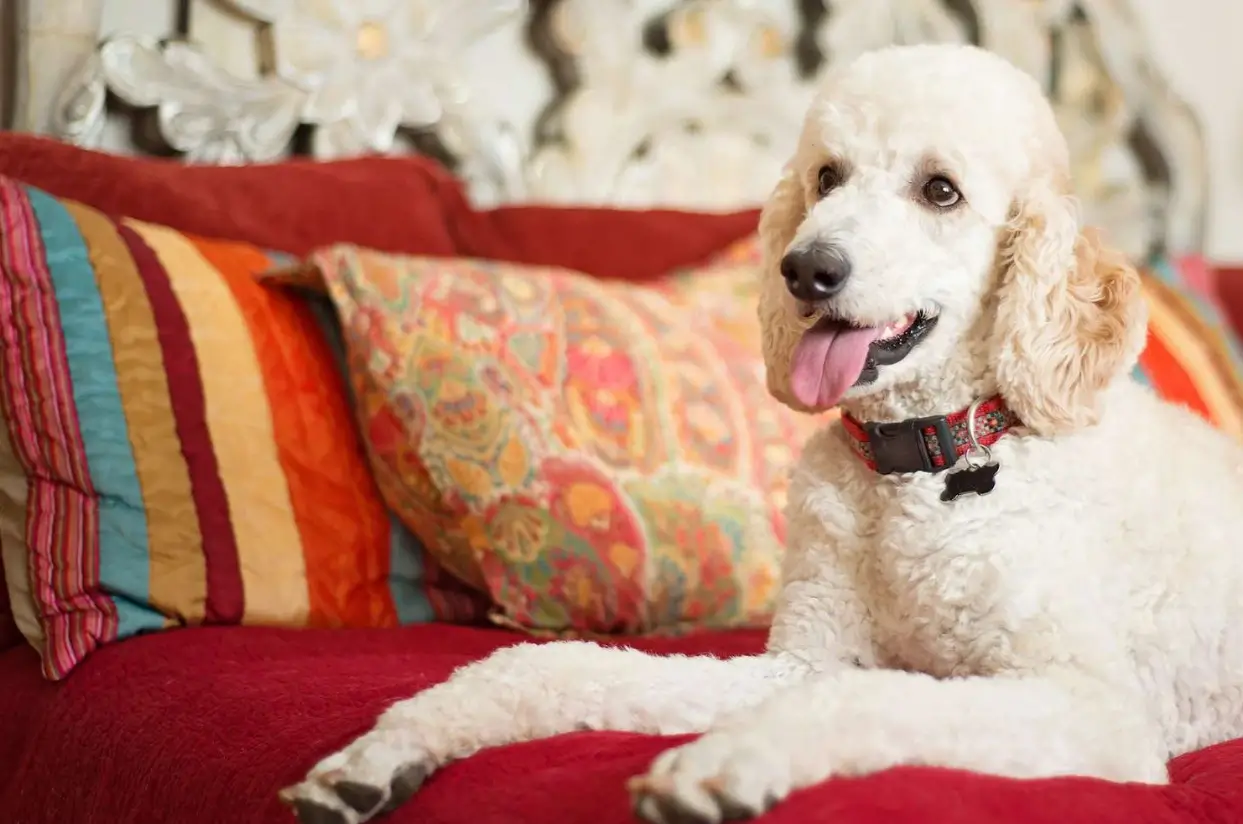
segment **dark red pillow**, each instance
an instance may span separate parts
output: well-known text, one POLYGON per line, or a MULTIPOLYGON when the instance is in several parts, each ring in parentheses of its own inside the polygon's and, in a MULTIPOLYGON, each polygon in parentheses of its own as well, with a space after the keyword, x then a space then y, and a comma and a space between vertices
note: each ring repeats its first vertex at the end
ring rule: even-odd
POLYGON ((332 242, 348 242, 383 250, 413 254, 485 257, 531 264, 564 266, 604 277, 640 280, 655 277, 681 266, 697 263, 756 229, 756 211, 721 214, 529 206, 473 210, 456 178, 431 160, 413 156, 320 162, 298 159, 278 163, 233 167, 186 166, 171 160, 128 157, 91 152, 40 137, 0 133, 0 174, 28 183, 57 196, 77 200, 112 215, 132 217, 200 235, 242 241, 267 248, 300 254, 332 242))
POLYGON ((327 241, 345 241, 430 254, 451 254, 457 249, 445 216, 462 207, 460 190, 453 178, 434 163, 415 158, 387 161, 376 158, 362 158, 328 164, 299 160, 267 165, 224 167, 189 166, 166 159, 137 158, 87 151, 42 137, 0 133, 0 173, 58 196, 78 201, 115 216, 124 216, 169 226, 188 233, 240 241, 299 254, 327 241))
POLYGON ((1243 266, 1237 264, 1217 267, 1213 273, 1213 292, 1236 331, 1243 335, 1243 266))

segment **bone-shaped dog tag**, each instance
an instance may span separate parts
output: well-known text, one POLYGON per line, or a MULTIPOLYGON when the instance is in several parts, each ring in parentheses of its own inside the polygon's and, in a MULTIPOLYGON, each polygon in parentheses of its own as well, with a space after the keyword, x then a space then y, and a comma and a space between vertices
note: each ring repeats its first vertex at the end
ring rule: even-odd
POLYGON ((967 414, 967 439, 970 446, 954 466, 947 470, 945 478, 945 486, 939 498, 944 502, 951 502, 964 495, 973 494, 980 496, 990 493, 995 488, 995 479, 999 469, 998 463, 993 460, 991 450, 979 440, 975 427, 975 415, 980 402, 977 400, 970 405, 967 414))
POLYGON ((995 479, 1000 466, 996 462, 991 461, 978 465, 968 465, 948 471, 945 478, 945 486, 940 496, 940 501, 949 502, 967 494, 986 495, 995 488, 995 479))

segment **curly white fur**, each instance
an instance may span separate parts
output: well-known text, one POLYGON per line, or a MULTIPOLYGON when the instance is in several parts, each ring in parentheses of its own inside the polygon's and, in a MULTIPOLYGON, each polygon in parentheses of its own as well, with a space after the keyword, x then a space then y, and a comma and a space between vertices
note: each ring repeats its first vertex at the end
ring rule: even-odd
POLYGON ((783 596, 765 655, 729 660, 655 656, 579 642, 515 646, 457 672, 445 683, 393 706, 366 736, 316 765, 306 780, 282 793, 306 822, 366 821, 407 797, 432 769, 486 747, 586 728, 707 734, 665 754, 632 787, 639 815, 651 821, 705 821, 758 813, 793 790, 825 779, 906 764, 933 764, 1015 776, 1087 775, 1123 781, 1163 782, 1168 757, 1243 733, 1243 450, 1189 412, 1164 403, 1127 377, 1144 340, 1145 312, 1134 270, 1079 226, 1069 192, 1066 147, 1036 83, 997 57, 969 47, 919 46, 872 51, 833 73, 811 108, 796 152, 762 216, 766 260, 761 314, 770 389, 796 407, 788 381, 792 352, 806 326, 778 271, 778 261, 795 243, 830 238, 850 254, 855 272, 834 302, 834 312, 879 325, 921 308, 938 314, 936 329, 906 358, 847 394, 842 405, 860 420, 893 420, 955 411, 1000 392, 1025 423, 993 447, 1001 470, 993 494, 942 503, 940 475, 876 475, 854 456, 838 424, 810 440, 792 481, 783 596), (955 176, 966 206, 937 215, 911 198, 911 182, 930 162, 955 176), (816 173, 829 157, 848 161, 851 175, 830 197, 817 196, 816 173))

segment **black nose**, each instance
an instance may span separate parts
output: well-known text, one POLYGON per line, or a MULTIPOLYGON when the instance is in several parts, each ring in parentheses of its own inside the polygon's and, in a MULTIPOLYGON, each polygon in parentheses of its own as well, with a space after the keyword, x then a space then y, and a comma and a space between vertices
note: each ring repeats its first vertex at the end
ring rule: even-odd
POLYGON ((807 247, 787 253, 781 261, 780 270, 790 293, 798 300, 812 302, 828 299, 840 291, 848 279, 851 269, 850 261, 838 247, 814 244, 807 247))

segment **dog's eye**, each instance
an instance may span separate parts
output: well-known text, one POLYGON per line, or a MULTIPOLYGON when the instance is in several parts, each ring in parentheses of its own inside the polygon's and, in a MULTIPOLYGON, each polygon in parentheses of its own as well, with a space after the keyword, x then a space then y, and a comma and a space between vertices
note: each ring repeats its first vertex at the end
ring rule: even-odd
POLYGON ((925 183, 922 189, 922 195, 929 204, 942 209, 949 208, 957 204, 961 198, 961 194, 949 180, 940 176, 933 176, 925 183))
POLYGON ((820 168, 818 175, 818 193, 820 197, 824 197, 836 188, 842 183, 842 177, 840 169, 832 165, 826 165, 820 168))

